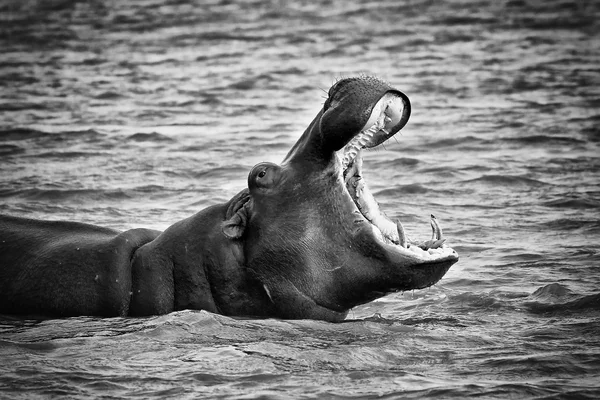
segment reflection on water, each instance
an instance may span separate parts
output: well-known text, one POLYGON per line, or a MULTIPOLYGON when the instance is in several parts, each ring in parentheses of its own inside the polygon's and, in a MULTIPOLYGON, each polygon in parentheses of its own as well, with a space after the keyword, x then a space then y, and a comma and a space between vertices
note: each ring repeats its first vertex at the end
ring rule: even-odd
POLYGON ((390 296, 352 310, 349 321, 338 325, 314 321, 244 320, 191 311, 143 319, 74 318, 65 320, 29 321, 5 317, 0 324, 0 390, 8 396, 121 397, 348 397, 463 398, 468 396, 532 398, 553 396, 596 399, 599 395, 599 256, 595 245, 600 237, 599 34, 600 7, 594 2, 543 1, 361 2, 192 1, 7 1, 0 4, 0 172, 0 212, 14 215, 83 221, 123 229, 140 226, 163 229, 211 204, 226 201, 246 185, 247 172, 259 161, 280 162, 322 105, 328 89, 337 78, 365 73, 380 76, 409 95, 413 106, 411 121, 396 139, 365 154, 365 176, 387 215, 401 219, 412 237, 427 236, 429 213, 434 212, 461 259, 434 288, 390 296))

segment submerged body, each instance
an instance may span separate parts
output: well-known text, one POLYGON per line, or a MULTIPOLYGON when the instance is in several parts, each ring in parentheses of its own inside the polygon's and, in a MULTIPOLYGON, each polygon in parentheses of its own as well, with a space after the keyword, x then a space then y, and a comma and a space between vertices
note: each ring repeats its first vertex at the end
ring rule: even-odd
POLYGON ((131 257, 138 248, 156 238, 160 232, 144 229, 134 229, 122 233, 109 229, 81 223, 60 221, 43 221, 5 216, 0 216, 0 313, 70 316, 83 315, 114 316, 130 314, 130 296, 132 281, 131 257))
POLYGON ((433 236, 430 241, 418 243, 407 238, 400 223, 393 224, 378 207, 361 177, 360 149, 380 145, 400 130, 410 116, 410 103, 404 94, 373 78, 352 78, 339 81, 331 89, 323 108, 288 154, 282 164, 259 163, 249 173, 248 186, 226 203, 210 207, 160 232, 143 229, 121 232, 79 223, 39 221, 0 216, 0 313, 58 316, 87 315, 113 316, 162 314, 181 309, 201 309, 227 315, 260 317, 305 318, 339 321, 344 319, 349 309, 394 291, 425 288, 437 282, 458 259, 457 253, 445 245, 438 223, 433 219, 433 236))

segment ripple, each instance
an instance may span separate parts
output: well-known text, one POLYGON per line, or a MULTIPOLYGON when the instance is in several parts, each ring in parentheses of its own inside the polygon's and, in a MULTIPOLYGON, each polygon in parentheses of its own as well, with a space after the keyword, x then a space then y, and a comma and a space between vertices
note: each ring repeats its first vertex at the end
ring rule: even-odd
POLYGON ((462 183, 474 184, 475 183, 485 185, 499 186, 512 187, 534 187, 551 186, 551 184, 545 182, 530 178, 517 176, 503 175, 486 175, 481 177, 469 180, 463 181, 462 183))
POLYGON ((166 136, 156 132, 150 133, 136 133, 125 138, 130 141, 139 142, 154 142, 158 143, 163 142, 176 142, 173 138, 166 136))

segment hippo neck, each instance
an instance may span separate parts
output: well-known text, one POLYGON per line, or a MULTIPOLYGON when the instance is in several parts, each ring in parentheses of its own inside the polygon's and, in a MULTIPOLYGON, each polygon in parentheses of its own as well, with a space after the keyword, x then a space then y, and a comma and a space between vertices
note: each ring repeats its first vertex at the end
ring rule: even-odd
POLYGON ((174 309, 200 309, 225 315, 267 316, 272 314, 270 302, 261 284, 254 279, 252 273, 245 267, 244 240, 226 238, 222 231, 222 224, 230 215, 232 204, 247 196, 247 191, 242 191, 227 203, 211 206, 184 220, 177 223, 168 229, 163 234, 169 243, 165 246, 173 263, 174 289, 174 309))
POLYGON ((205 242, 202 237, 203 233, 194 228, 194 218, 199 214, 178 222, 167 229, 154 240, 137 249, 132 259, 132 295, 130 309, 130 315, 135 316, 161 314, 183 309, 193 309, 219 312, 211 290, 209 279, 203 264, 203 254, 199 250, 205 242))

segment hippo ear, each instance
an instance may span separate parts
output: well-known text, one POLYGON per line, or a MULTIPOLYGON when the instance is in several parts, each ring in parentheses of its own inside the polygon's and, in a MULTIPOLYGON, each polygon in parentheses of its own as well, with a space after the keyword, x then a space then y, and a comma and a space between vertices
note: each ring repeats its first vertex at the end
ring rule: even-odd
POLYGON ((222 225, 222 231, 225 236, 230 239, 238 239, 243 236, 248 220, 248 211, 246 206, 250 198, 247 188, 231 199, 226 215, 226 218, 222 225))
POLYGON ((243 236, 246 227, 247 219, 247 214, 243 206, 233 217, 225 221, 222 228, 224 235, 230 239, 238 239, 243 236))

